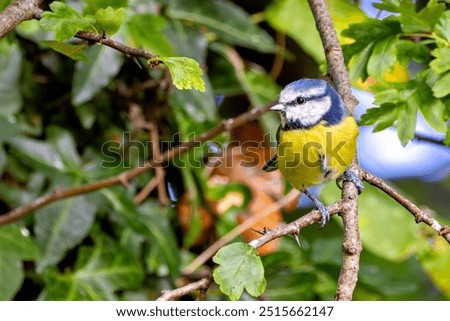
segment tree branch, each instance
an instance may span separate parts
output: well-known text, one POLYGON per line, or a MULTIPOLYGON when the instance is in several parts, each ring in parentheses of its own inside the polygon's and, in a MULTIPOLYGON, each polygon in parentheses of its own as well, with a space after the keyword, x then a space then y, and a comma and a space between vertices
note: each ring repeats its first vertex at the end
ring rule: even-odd
MULTIPOLYGON (((198 256, 184 269, 182 273, 186 275, 192 274, 199 267, 211 258, 219 249, 227 244, 236 237, 240 234, 247 230, 252 226, 261 220, 275 211, 284 207, 291 202, 297 198, 300 192, 294 188, 291 192, 279 200, 275 203, 266 208, 263 212, 258 215, 253 216, 245 221, 241 224, 237 226, 229 232, 216 241, 198 256)), ((317 222, 321 219, 321 215, 317 215, 314 222, 313 220, 310 224, 317 222)))
POLYGON ((381 179, 365 171, 362 171, 362 176, 365 181, 372 185, 377 187, 399 203, 413 215, 415 219, 416 223, 422 222, 426 224, 436 231, 438 235, 443 237, 450 244, 450 227, 445 225, 440 224, 440 223, 423 210, 422 210, 412 202, 398 192, 392 187, 386 183, 381 179))
MULTIPOLYGON (((343 220, 344 228, 343 253, 343 261, 338 281, 337 292, 336 290, 335 300, 351 300, 358 278, 359 264, 360 254, 362 250, 362 244, 360 238, 358 223, 358 192, 354 184, 345 181, 342 192, 342 207, 341 216, 343 220)), ((311 9, 323 44, 328 65, 328 70, 338 92, 342 98, 348 110, 352 115, 357 102, 352 93, 351 86, 347 70, 344 61, 342 49, 339 43, 329 11, 324 0, 308 0, 311 9)), ((356 156, 351 168, 359 178, 360 176, 359 168, 356 156)))
POLYGON ((158 57, 153 55, 149 51, 145 49, 141 49, 127 46, 110 38, 106 35, 99 34, 94 32, 89 32, 79 31, 74 37, 80 39, 85 40, 91 43, 97 43, 105 45, 123 53, 127 56, 131 58, 132 57, 143 58, 147 60, 158 57))
POLYGON ((160 161, 153 159, 144 164, 143 166, 134 168, 112 177, 92 183, 68 189, 58 189, 47 195, 40 197, 33 201, 10 211, 0 216, 0 226, 14 222, 25 216, 33 211, 43 207, 55 201, 71 197, 96 191, 105 188, 126 182, 153 168, 160 167, 177 156, 185 153, 193 148, 198 146, 202 143, 223 132, 231 130, 256 119, 270 108, 272 104, 269 104, 263 107, 253 109, 234 118, 225 120, 215 127, 201 134, 192 140, 182 143, 178 146, 170 149, 161 154, 160 161))
POLYGON ((171 290, 164 290, 162 295, 155 300, 157 301, 172 301, 178 299, 183 296, 191 293, 197 290, 203 291, 207 290, 212 282, 212 278, 211 276, 200 279, 199 281, 193 282, 179 288, 178 288, 171 290))
POLYGON ((42 11, 39 6, 42 0, 16 0, 3 10, 0 14, 0 39, 13 30, 23 21, 32 19, 39 16, 42 11))

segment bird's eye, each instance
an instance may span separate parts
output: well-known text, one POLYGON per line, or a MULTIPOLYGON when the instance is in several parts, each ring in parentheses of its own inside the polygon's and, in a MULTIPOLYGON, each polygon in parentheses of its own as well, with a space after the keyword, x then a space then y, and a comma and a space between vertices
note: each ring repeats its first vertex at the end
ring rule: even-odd
POLYGON ((295 101, 297 104, 304 104, 306 101, 306 99, 300 96, 301 97, 297 97, 295 101))

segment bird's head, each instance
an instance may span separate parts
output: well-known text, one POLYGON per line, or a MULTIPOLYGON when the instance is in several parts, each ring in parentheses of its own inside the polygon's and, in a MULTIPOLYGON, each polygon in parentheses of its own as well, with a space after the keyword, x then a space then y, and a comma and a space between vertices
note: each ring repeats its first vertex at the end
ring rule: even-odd
POLYGON ((321 122, 327 125, 333 125, 339 123, 346 116, 346 112, 343 101, 337 92, 327 82, 317 79, 300 79, 289 84, 281 91, 278 104, 272 107, 271 110, 279 112, 281 116, 281 125, 284 130, 309 128, 321 122))

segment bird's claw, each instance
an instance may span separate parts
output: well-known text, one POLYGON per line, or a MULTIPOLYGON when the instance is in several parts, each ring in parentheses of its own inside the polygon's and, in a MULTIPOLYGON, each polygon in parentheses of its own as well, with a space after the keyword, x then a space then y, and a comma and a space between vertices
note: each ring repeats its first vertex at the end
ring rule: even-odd
POLYGON ((342 186, 340 183, 343 181, 349 181, 353 183, 357 189, 358 191, 358 195, 362 193, 364 189, 364 185, 361 179, 357 176, 355 172, 349 169, 347 169, 336 181, 337 186, 342 190, 342 186))
POLYGON ((320 203, 321 204, 316 204, 317 209, 318 209, 322 216, 322 217, 319 223, 320 225, 319 229, 320 228, 321 230, 330 219, 330 215, 328 211, 324 205, 320 203))

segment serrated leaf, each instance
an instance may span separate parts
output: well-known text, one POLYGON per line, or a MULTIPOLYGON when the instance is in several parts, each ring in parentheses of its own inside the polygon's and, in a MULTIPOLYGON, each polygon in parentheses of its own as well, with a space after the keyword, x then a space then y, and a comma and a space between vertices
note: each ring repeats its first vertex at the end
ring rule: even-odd
POLYGON ((105 9, 99 9, 95 12, 96 26, 97 30, 101 33, 103 32, 109 36, 113 35, 119 30, 122 23, 125 17, 125 9, 123 8, 113 9, 110 5, 105 9))
POLYGON ((402 145, 406 145, 407 142, 411 140, 414 136, 416 125, 417 105, 410 103, 403 102, 398 105, 399 113, 397 122, 397 126, 398 136, 402 144, 402 145))
POLYGON ((449 87, 450 79, 450 72, 447 72, 447 73, 440 75, 438 79, 434 84, 432 88, 433 93, 436 98, 442 98, 450 94, 450 85, 449 87))
POLYGON ((238 242, 226 246, 220 249, 213 258, 213 261, 220 266, 215 269, 213 275, 215 282, 219 285, 222 292, 229 296, 231 300, 235 300, 239 299, 244 289, 251 295, 256 297, 263 293, 266 285, 266 281, 264 277, 264 268, 256 249, 245 243, 238 242))
POLYGON ((365 114, 362 115, 361 120, 361 125, 372 125, 377 124, 374 128, 374 133, 385 129, 393 125, 396 120, 398 115, 398 111, 395 104, 389 103, 385 103, 380 105, 380 107, 376 108, 371 108, 367 110, 365 114))
POLYGON ((88 60, 87 56, 85 55, 84 50, 86 48, 86 44, 84 43, 77 45, 69 44, 64 42, 54 41, 42 41, 41 43, 46 45, 58 52, 74 60, 88 60))
POLYGON ((445 11, 441 16, 435 26, 435 29, 438 34, 445 39, 445 40, 450 41, 450 11, 445 11))
POLYGON ((184 57, 158 57, 157 59, 164 63, 167 67, 172 77, 173 84, 179 89, 195 89, 204 92, 205 90, 205 83, 201 77, 203 72, 198 63, 194 60, 190 58, 184 57))
POLYGON ((128 4, 128 0, 84 0, 83 3, 84 6, 83 11, 84 14, 90 14, 94 15, 99 9, 106 8, 110 6, 114 9, 125 8, 127 8, 128 4))
POLYGON ((71 38, 79 31, 89 31, 94 29, 87 19, 74 9, 62 2, 54 1, 49 5, 52 12, 46 11, 42 13, 42 17, 40 20, 40 24, 42 28, 48 31, 54 31, 54 36, 57 41, 64 41, 71 38))
POLYGON ((134 42, 136 47, 141 47, 146 49, 156 55, 163 56, 170 56, 174 54, 172 45, 166 38, 162 32, 168 21, 163 17, 152 14, 141 14, 139 15, 134 15, 127 20, 126 24, 130 35, 134 42))
POLYGON ((385 73, 391 71, 397 61, 396 54, 396 47, 398 40, 397 35, 392 37, 388 37, 377 42, 374 47, 370 57, 367 63, 367 70, 368 74, 378 80, 382 79, 385 73))
POLYGON ((429 1, 426 7, 417 12, 413 1, 399 1, 385 0, 380 4, 373 4, 376 8, 401 14, 398 17, 402 25, 404 32, 409 33, 431 31, 434 26, 445 9, 445 5, 436 1, 429 1))
POLYGON ((450 48, 438 48, 434 50, 433 49, 432 54, 435 58, 435 59, 430 62, 430 66, 434 71, 438 73, 442 73, 447 71, 450 70, 450 48))
POLYGON ((435 98, 431 89, 425 82, 418 82, 416 91, 412 97, 408 101, 415 104, 419 109, 426 120, 431 127, 440 132, 445 132, 446 128, 446 124, 445 117, 446 107, 442 100, 435 98))

